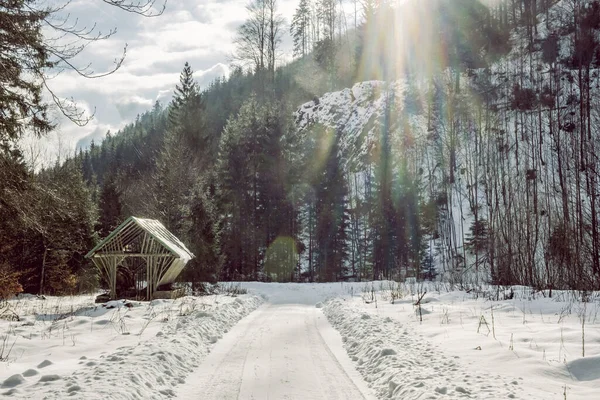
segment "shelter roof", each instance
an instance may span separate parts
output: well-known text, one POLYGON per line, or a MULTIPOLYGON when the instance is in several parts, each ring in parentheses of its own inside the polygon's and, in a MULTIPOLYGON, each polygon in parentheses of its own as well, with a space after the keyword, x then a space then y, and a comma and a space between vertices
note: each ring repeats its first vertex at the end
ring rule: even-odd
POLYGON ((108 253, 115 254, 114 248, 116 248, 125 255, 128 253, 126 247, 145 232, 147 233, 158 242, 175 257, 187 261, 194 257, 190 250, 174 235, 164 227, 164 225, 157 220, 140 218, 131 216, 127 219, 105 238, 92 249, 85 257, 90 258, 99 253, 108 253))

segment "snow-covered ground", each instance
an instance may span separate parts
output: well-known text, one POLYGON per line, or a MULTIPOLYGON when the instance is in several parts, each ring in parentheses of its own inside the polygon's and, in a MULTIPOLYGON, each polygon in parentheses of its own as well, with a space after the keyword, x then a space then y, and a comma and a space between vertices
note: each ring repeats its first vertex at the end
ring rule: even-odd
MULTIPOLYGON (((594 296, 585 304, 574 292, 554 292, 550 299, 547 292, 537 293, 528 288, 517 287, 512 289, 513 299, 493 301, 499 293, 492 287, 488 293, 454 291, 443 285, 427 285, 423 287, 376 282, 363 287, 360 292, 346 297, 332 300, 326 303, 324 311, 330 321, 342 334, 345 347, 365 379, 381 398, 411 399, 444 397, 548 399, 595 399, 600 389, 600 341, 599 298, 594 296), (425 289, 420 316, 414 304, 425 289), (396 297, 392 305, 392 293, 396 297)), ((500 299, 512 293, 510 289, 500 291, 500 299)))
POLYGON ((39 399, 83 398, 88 399, 172 398, 176 385, 182 383, 206 355, 217 340, 243 317, 255 310, 263 301, 261 297, 247 295, 238 297, 219 295, 203 297, 186 297, 175 300, 155 300, 151 302, 109 302, 106 307, 94 303, 94 296, 54 297, 43 299, 32 297, 10 301, 9 306, 19 320, 0 320, 0 351, 6 359, 0 363, 0 397, 39 399))
POLYGON ((595 399, 600 388, 600 294, 587 294, 587 302, 582 302, 580 293, 554 291, 551 299, 548 292, 536 292, 524 287, 502 288, 487 287, 479 290, 461 291, 444 284, 408 285, 391 282, 369 283, 295 284, 270 284, 246 283, 249 292, 265 294, 274 304, 315 304, 323 310, 329 321, 342 335, 343 345, 358 371, 378 398, 414 399, 455 397, 496 399, 509 398, 535 399, 595 399), (421 321, 414 304, 422 291, 427 291, 422 300, 421 321))
POLYGON ((344 352, 339 334, 331 326, 324 315, 314 306, 302 304, 269 304, 261 307, 234 327, 222 340, 218 342, 209 356, 189 378, 186 384, 178 387, 177 392, 181 400, 254 399, 312 399, 316 400, 343 399, 375 399, 353 366, 349 358, 344 352))
POLYGON ((443 284, 413 285, 379 282, 371 283, 292 284, 243 283, 249 294, 233 297, 223 295, 148 302, 111 302, 108 308, 93 304, 93 297, 49 298, 43 300, 33 297, 9 302, 20 321, 0 320, 0 353, 8 359, 0 362, 0 398, 162 399, 175 397, 183 399, 357 399, 392 398, 405 400, 426 398, 521 399, 565 399, 595 399, 600 388, 600 335, 598 316, 600 297, 588 294, 586 303, 574 292, 535 293, 526 288, 466 292, 454 290, 443 284), (414 304, 425 289, 421 310, 422 322, 414 304))

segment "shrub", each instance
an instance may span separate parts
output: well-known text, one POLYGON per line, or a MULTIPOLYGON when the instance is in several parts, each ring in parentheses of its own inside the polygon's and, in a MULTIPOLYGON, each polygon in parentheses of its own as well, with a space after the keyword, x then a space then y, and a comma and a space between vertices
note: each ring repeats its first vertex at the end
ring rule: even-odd
POLYGON ((70 271, 66 265, 60 264, 49 266, 46 274, 47 282, 46 288, 51 295, 72 295, 76 293, 78 284, 77 276, 70 271))
POLYGON ((23 289, 19 281, 20 273, 15 271, 6 263, 0 263, 0 300, 5 300, 23 291, 23 289))
POLYGON ((98 271, 95 267, 91 266, 90 267, 84 268, 80 271, 77 278, 78 284, 78 293, 92 293, 96 291, 99 286, 99 282, 98 271))

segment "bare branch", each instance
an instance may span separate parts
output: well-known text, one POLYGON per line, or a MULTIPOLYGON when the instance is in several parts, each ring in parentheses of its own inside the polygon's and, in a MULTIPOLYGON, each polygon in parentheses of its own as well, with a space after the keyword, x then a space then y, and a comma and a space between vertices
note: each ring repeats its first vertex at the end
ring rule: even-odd
MULTIPOLYGON (((47 89, 55 105, 60 109, 62 114, 79 126, 87 124, 92 117, 86 117, 84 111, 79 110, 75 101, 60 98, 50 87, 48 80, 66 70, 71 70, 81 77, 91 79, 105 77, 114 73, 122 66, 128 50, 125 43, 122 54, 114 59, 114 63, 107 71, 97 72, 92 69, 92 64, 79 65, 79 56, 93 43, 111 38, 117 32, 116 28, 100 31, 97 24, 83 25, 78 18, 73 17, 67 10, 72 0, 65 0, 49 7, 38 2, 19 2, 2 8, 3 25, 0 30, 5 38, 0 45, 0 66, 2 70, 0 85, 0 97, 4 100, 0 114, 1 139, 18 139, 25 131, 26 127, 30 127, 39 135, 49 132, 54 127, 47 117, 46 110, 47 106, 42 99, 42 89, 47 89)), ((163 14, 167 0, 101 0, 107 4, 128 12, 146 17, 153 17, 163 14)))
POLYGON ((158 10, 155 9, 156 0, 135 1, 123 0, 102 0, 108 4, 117 7, 127 12, 133 13, 141 15, 145 17, 154 17, 162 15, 166 7, 167 0, 163 0, 161 8, 160 6, 158 10))
POLYGON ((45 77, 41 76, 44 88, 49 92, 55 105, 56 105, 63 115, 78 126, 82 127, 88 124, 93 118, 95 114, 95 108, 92 115, 86 116, 84 111, 80 109, 74 99, 64 99, 59 97, 55 93, 48 85, 45 77))
POLYGON ((101 73, 95 74, 93 70, 89 71, 87 70, 91 67, 91 63, 84 67, 85 68, 78 67, 69 61, 72 58, 83 50, 83 48, 78 49, 76 53, 72 54, 66 54, 56 50, 53 48, 48 48, 49 52, 57 58, 69 68, 82 77, 90 79, 94 79, 104 77, 112 74, 116 72, 121 66, 124 61, 126 56, 127 44, 126 44, 123 50, 123 52, 120 58, 114 60, 114 66, 111 70, 101 73))

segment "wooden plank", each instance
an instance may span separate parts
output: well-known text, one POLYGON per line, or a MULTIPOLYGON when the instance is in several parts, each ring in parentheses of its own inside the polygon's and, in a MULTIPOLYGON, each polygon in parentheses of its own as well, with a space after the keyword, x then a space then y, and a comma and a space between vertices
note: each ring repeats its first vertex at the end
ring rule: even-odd
POLYGON ((147 259, 147 272, 146 276, 147 286, 147 300, 151 300, 152 299, 153 287, 153 279, 154 263, 154 259, 152 256, 148 256, 147 259))
POLYGON ((170 257, 173 255, 169 253, 154 253, 150 254, 146 253, 136 253, 116 252, 112 252, 108 253, 95 254, 92 258, 108 258, 117 256, 130 257, 144 257, 148 256, 161 257, 170 257))
POLYGON ((116 285, 116 280, 117 272, 116 274, 117 266, 117 259, 115 255, 114 257, 110 258, 110 283, 109 281, 110 287, 110 298, 114 300, 115 299, 117 298, 116 285))

